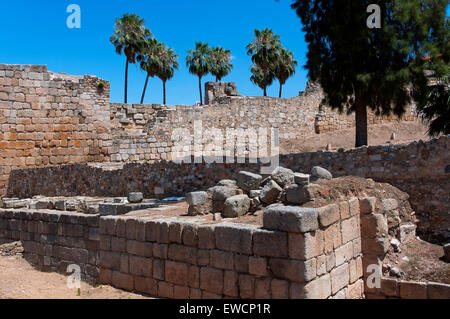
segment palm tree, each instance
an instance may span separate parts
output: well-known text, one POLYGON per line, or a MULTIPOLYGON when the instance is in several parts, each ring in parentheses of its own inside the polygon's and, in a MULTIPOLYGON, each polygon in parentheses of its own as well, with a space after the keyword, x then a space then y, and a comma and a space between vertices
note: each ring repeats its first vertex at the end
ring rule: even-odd
POLYGON ((265 91, 265 90, 267 86, 272 84, 275 78, 275 74, 272 72, 266 73, 260 69, 257 65, 254 64, 251 69, 252 76, 250 77, 251 82, 258 86, 265 91))
POLYGON ((114 32, 109 41, 115 46, 117 54, 122 55, 123 52, 126 56, 125 85, 124 102, 127 103, 128 73, 128 69, 129 63, 133 64, 136 63, 136 58, 140 51, 142 44, 147 38, 151 37, 151 32, 144 27, 144 20, 140 18, 137 14, 125 14, 120 18, 116 20, 116 24, 114 32))
POLYGON ((295 74, 295 67, 299 64, 294 59, 293 53, 288 50, 282 47, 279 54, 279 58, 275 66, 274 73, 280 84, 279 95, 280 99, 282 96, 282 87, 291 76, 295 74))
POLYGON ((228 75, 231 71, 233 67, 231 63, 231 51, 225 49, 221 47, 216 47, 211 50, 210 54, 211 64, 211 74, 216 77, 216 82, 220 82, 222 78, 228 75))
POLYGON ((179 65, 177 61, 179 57, 172 48, 165 47, 162 55, 160 59, 161 62, 161 66, 158 72, 157 76, 162 80, 163 84, 163 104, 166 105, 166 81, 170 80, 174 75, 174 70, 178 70, 179 65))
POLYGON ((247 54, 252 56, 252 62, 258 67, 259 71, 263 73, 263 77, 262 81, 264 93, 264 96, 267 96, 267 86, 270 85, 268 80, 271 72, 273 72, 274 67, 278 58, 279 52, 281 48, 280 38, 278 35, 274 34, 272 30, 267 28, 263 30, 255 30, 255 37, 253 41, 247 47, 247 54))
POLYGON ((198 76, 199 80, 200 104, 203 105, 202 94, 202 86, 201 81, 202 77, 206 75, 210 72, 211 68, 210 57, 209 58, 210 52, 209 43, 196 42, 196 50, 189 50, 188 53, 189 53, 186 59, 186 64, 189 69, 190 73, 198 76))
POLYGON ((141 99, 141 104, 143 104, 148 83, 149 78, 157 75, 161 68, 161 58, 163 54, 165 49, 165 45, 155 39, 149 38, 144 43, 142 47, 141 52, 137 58, 138 62, 139 60, 141 69, 147 72, 147 75, 141 99))

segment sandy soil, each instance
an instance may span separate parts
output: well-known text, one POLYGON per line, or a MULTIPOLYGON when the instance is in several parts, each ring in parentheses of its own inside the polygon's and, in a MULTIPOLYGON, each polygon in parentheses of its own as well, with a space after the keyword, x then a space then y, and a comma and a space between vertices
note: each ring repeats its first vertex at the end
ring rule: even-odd
POLYGON ((429 281, 450 284, 450 263, 445 261, 443 247, 420 240, 416 240, 402 248, 401 253, 390 253, 384 262, 396 267, 406 274, 405 280, 416 281, 429 281), (402 259, 407 256, 407 260, 402 259))
POLYGON ((100 286, 94 287, 85 283, 81 284, 80 296, 78 296, 78 288, 70 289, 66 285, 68 277, 55 273, 44 273, 36 270, 20 256, 0 256, 0 299, 148 299, 152 299, 145 296, 124 291, 108 286, 100 286))
MULTIPOLYGON (((320 150, 325 150, 328 144, 332 145, 332 150, 337 150, 341 148, 349 149, 354 148, 355 142, 355 128, 318 134, 312 136, 302 137, 285 141, 280 141, 280 150, 281 154, 309 152, 320 150)), ((412 142, 421 140, 425 141, 431 139, 426 135, 427 129, 421 122, 402 122, 400 123, 394 123, 375 125, 369 126, 369 145, 407 144, 412 142), (395 133, 396 137, 393 141, 390 140, 392 133, 395 133)))

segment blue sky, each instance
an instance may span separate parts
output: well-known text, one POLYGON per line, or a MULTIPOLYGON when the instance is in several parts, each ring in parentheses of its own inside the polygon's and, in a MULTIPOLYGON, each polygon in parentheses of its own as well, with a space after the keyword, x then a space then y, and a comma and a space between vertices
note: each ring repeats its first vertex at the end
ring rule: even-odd
MULTIPOLYGON (((307 72, 303 69, 307 50, 299 19, 290 7, 292 0, 230 0, 224 1, 198 0, 146 1, 130 0, 126 1, 50 0, 31 1, 27 0, 15 0, 2 3, 0 14, 1 42, 0 63, 19 64, 46 64, 51 71, 79 75, 89 74, 98 76, 111 82, 111 102, 123 102, 123 94, 125 58, 116 54, 109 40, 114 28, 115 19, 125 13, 130 12, 136 13, 145 19, 146 25, 153 33, 156 38, 174 49, 179 56, 180 69, 167 85, 167 103, 191 105, 199 100, 198 81, 196 77, 188 73, 185 63, 187 51, 195 46, 195 41, 206 41, 212 46, 221 46, 232 51, 234 70, 223 81, 236 82, 240 93, 244 95, 262 95, 262 91, 249 81, 251 61, 244 47, 252 40, 254 29, 271 28, 281 36, 282 44, 293 52, 299 64, 296 75, 287 82, 283 90, 283 97, 297 96, 299 91, 304 89, 307 81, 307 72), (68 29, 65 21, 69 15, 66 11, 67 6, 73 3, 81 7, 81 29, 68 29)), ((132 64, 130 68, 128 99, 130 103, 139 103, 145 79, 145 74, 132 64)), ((162 103, 162 82, 156 78, 150 80, 145 103, 162 103)), ((268 90, 269 96, 278 96, 279 85, 277 81, 268 90)), ((204 79, 209 82, 215 80, 211 75, 204 79)))

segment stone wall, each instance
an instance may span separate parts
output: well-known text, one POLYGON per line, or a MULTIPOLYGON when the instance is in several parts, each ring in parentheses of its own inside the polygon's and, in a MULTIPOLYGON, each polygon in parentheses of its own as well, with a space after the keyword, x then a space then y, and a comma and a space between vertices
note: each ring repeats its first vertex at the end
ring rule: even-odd
POLYGON ((68 266, 75 264, 80 267, 82 280, 92 283, 98 282, 99 244, 99 215, 88 215, 77 213, 49 211, 36 211, 24 210, 0 210, 0 243, 10 241, 22 241, 24 249, 24 258, 31 264, 41 271, 51 271, 66 274, 68 266))
MULTIPOLYGON (((446 241, 449 237, 450 218, 448 214, 450 210, 450 137, 446 136, 426 142, 417 142, 407 145, 363 147, 342 152, 319 152, 285 155, 280 155, 280 165, 301 172, 310 172, 313 166, 321 166, 330 170, 334 176, 360 176, 392 184, 410 195, 410 201, 419 219, 418 231, 423 235, 430 235, 430 238, 446 241)), ((154 163, 128 164, 123 166, 102 168, 84 164, 35 169, 17 170, 12 173, 8 189, 8 197, 30 198, 35 195, 58 196, 125 196, 131 191, 141 190, 146 197, 161 196, 183 195, 188 192, 211 187, 222 179, 234 178, 241 169, 259 173, 259 164, 178 164, 163 161, 154 163)))
POLYGON ((109 160, 109 148, 112 144, 110 132, 109 91, 109 83, 92 76, 72 76, 48 72, 46 66, 22 65, 8 65, 0 64, 0 198, 5 194, 8 178, 11 171, 18 168, 33 167, 41 167, 73 163, 98 162, 109 160), (103 82, 104 86, 102 90, 98 88, 98 82, 103 82))
MULTIPOLYGON (((24 248, 24 257, 33 265, 43 271, 54 271, 67 274, 67 266, 75 264, 80 266, 83 280, 93 283, 109 284, 115 287, 147 294, 155 297, 193 299, 230 298, 255 299, 303 299, 416 298, 449 299, 450 285, 422 282, 406 282, 383 277, 379 288, 368 288, 369 265, 378 266, 379 273, 388 248, 388 214, 395 206, 391 205, 392 199, 386 199, 381 206, 376 204, 376 197, 340 199, 326 206, 315 208, 280 206, 267 209, 263 217, 262 226, 232 222, 210 222, 192 217, 181 216, 168 218, 160 214, 112 216, 86 215, 78 213, 47 210, 0 209, 0 243, 21 240, 24 248)), ((403 244, 408 239, 400 237, 403 244)))
POLYGON ((235 83, 225 82, 205 82, 205 104, 208 105, 219 103, 220 104, 222 99, 231 96, 239 96, 236 84, 235 83))

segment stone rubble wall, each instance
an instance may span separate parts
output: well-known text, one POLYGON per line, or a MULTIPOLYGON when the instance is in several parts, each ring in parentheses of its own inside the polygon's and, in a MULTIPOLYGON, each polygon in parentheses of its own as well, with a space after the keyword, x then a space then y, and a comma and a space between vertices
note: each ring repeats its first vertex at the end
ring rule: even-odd
MULTIPOLYGON (((378 182, 386 182, 411 195, 409 200, 419 219, 418 230, 421 235, 427 235, 444 241, 449 238, 450 218, 449 214, 450 208, 450 137, 445 136, 425 142, 417 142, 407 145, 363 147, 342 152, 318 152, 284 155, 280 155, 280 165, 298 172, 309 173, 314 166, 320 166, 329 170, 335 177, 346 176, 358 176, 373 179, 378 182)), ((12 171, 7 197, 31 198, 36 195, 55 196, 126 196, 131 191, 142 191, 147 198, 152 197, 183 196, 190 191, 205 190, 215 185, 222 179, 235 179, 237 172, 243 170, 260 173, 259 164, 176 164, 172 162, 159 161, 153 164, 147 163, 127 164, 123 166, 109 168, 95 167, 84 164, 12 171)))
POLYGON ((75 264, 80 267, 82 280, 92 283, 97 283, 99 271, 99 216, 76 213, 50 211, 44 210, 2 210, 0 212, 0 243, 11 241, 22 241, 24 250, 24 257, 31 265, 44 272, 55 272, 66 274, 68 266, 75 264))
POLYGON ((374 289, 369 293, 365 294, 367 299, 450 299, 450 285, 446 284, 431 282, 420 282, 408 281, 392 278, 381 278, 381 285, 380 289, 374 289))
POLYGON ((10 65, 0 64, 0 197, 5 196, 9 173, 13 170, 20 168, 77 163, 109 161, 109 149, 112 145, 110 130, 109 91, 109 83, 92 76, 72 76, 48 72, 46 66, 24 65, 10 65), (102 91, 97 88, 98 82, 104 82, 104 87, 102 91))

